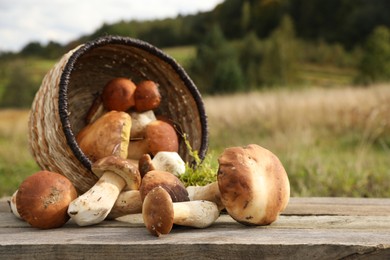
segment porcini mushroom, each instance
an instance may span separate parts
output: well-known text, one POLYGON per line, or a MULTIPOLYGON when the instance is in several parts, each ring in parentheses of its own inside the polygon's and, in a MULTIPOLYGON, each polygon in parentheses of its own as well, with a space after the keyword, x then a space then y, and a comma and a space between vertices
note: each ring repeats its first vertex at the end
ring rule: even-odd
POLYGON ((20 215, 17 210, 16 201, 16 197, 18 190, 16 190, 13 194, 8 202, 10 209, 11 213, 13 213, 17 218, 22 219, 20 215))
POLYGON ((219 189, 218 184, 216 181, 203 186, 189 186, 186 188, 188 192, 190 201, 191 200, 202 200, 211 201, 217 204, 219 210, 221 210, 225 208, 223 204, 221 199, 221 195, 219 189))
POLYGON ((72 202, 69 206, 68 213, 71 217, 78 225, 83 226, 96 224, 104 220, 111 210, 120 193, 125 187, 130 190, 133 189, 138 189, 141 181, 141 177, 137 168, 131 161, 115 156, 109 156, 96 161, 92 166, 92 170, 96 175, 100 177, 99 181, 90 189, 85 193, 72 202))
POLYGON ((144 111, 156 109, 160 104, 161 100, 161 96, 158 89, 158 85, 153 81, 149 80, 144 80, 137 84, 137 86, 134 95, 135 103, 135 107, 138 112, 142 112, 144 111))
POLYGON ((143 203, 142 212, 144 222, 146 227, 151 234, 155 236, 159 236, 162 234, 169 234, 174 224, 198 228, 204 228, 209 226, 214 223, 219 216, 219 211, 217 206, 215 203, 207 201, 197 201, 173 202, 170 195, 164 188, 157 186, 148 193, 143 203))
POLYGON ((141 184, 139 189, 140 191, 142 202, 148 193, 155 187, 160 186, 165 189, 166 189, 169 194, 172 198, 173 202, 189 201, 188 193, 184 185, 177 177, 172 174, 168 172, 154 170, 148 172, 143 176, 141 184))
POLYGON ((67 212, 68 206, 77 196, 77 191, 71 182, 64 176, 58 173, 46 171, 40 171, 26 178, 20 185, 16 197, 16 203, 17 211, 20 215, 22 219, 29 223, 33 227, 45 229, 62 227, 69 219, 67 212))
POLYGON ((156 170, 164 171, 169 172, 176 176, 180 176, 181 174, 185 173, 185 163, 177 152, 174 152, 160 151, 153 157, 152 162, 153 165, 156 170))
POLYGON ((280 213, 284 210, 288 203, 290 195, 290 187, 287 174, 280 160, 270 151, 258 145, 253 144, 243 147, 233 147, 225 149, 218 159, 219 166, 217 177, 222 202, 230 216, 240 223, 247 225, 266 225, 270 224, 276 220, 280 213))
POLYGON ((115 155, 123 158, 127 157, 129 141, 130 139, 130 132, 132 121, 130 116, 126 112, 114 111, 109 111, 93 123, 86 126, 77 135, 76 139, 80 148, 87 157, 93 162, 97 161, 97 160, 111 155, 115 155))
POLYGON ((139 190, 135 190, 125 191, 121 192, 116 201, 111 211, 107 217, 111 219, 119 217, 130 214, 140 213, 142 209, 142 202, 148 193, 154 188, 158 186, 162 187, 167 190, 173 202, 189 201, 188 194, 184 186, 180 180, 175 176, 168 172, 150 170, 143 176, 139 190))
POLYGON ((175 130, 172 125, 166 122, 159 120, 157 120, 152 122, 147 125, 146 130, 145 138, 148 143, 148 149, 153 156, 157 154, 158 152, 163 151, 178 152, 179 143, 177 134, 175 130))
POLYGON ((105 86, 102 93, 102 99, 104 107, 108 110, 125 111, 134 106, 135 104, 134 94, 136 86, 131 80, 127 78, 123 78, 119 77, 120 78, 115 78, 109 81, 105 86))

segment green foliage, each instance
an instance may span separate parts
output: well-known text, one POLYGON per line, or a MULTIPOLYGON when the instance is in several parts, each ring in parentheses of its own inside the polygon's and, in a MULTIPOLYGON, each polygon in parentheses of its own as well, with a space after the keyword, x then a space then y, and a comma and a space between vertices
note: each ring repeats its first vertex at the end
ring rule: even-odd
POLYGON ((209 183, 216 181, 216 171, 217 173, 214 157, 212 153, 207 154, 202 161, 199 156, 197 151, 192 149, 192 148, 185 133, 183 134, 183 138, 190 155, 194 160, 194 164, 186 163, 186 170, 184 174, 180 175, 180 179, 184 184, 186 186, 203 186, 209 183))
POLYGON ((369 37, 363 49, 363 56, 359 68, 360 73, 357 79, 358 82, 367 83, 372 83, 390 80, 390 28, 383 26, 381 26, 376 28, 372 34, 369 37))
POLYGON ((197 85, 203 93, 225 93, 237 91, 241 87, 243 86, 243 78, 236 51, 226 40, 219 26, 214 25, 202 41, 197 47, 196 57, 189 66, 189 69, 191 76, 197 84, 197 85))
POLYGON ((265 46, 264 57, 260 70, 261 77, 265 85, 284 85, 296 83, 297 80, 296 75, 296 68, 299 61, 299 55, 298 54, 299 50, 295 36, 294 28, 292 20, 286 16, 282 21, 279 27, 272 33, 265 46))

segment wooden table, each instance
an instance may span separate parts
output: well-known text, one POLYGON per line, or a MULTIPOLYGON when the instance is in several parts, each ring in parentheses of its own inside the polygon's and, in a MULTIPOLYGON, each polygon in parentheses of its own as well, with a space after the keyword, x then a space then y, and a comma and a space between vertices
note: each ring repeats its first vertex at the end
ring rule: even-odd
POLYGON ((38 230, 17 219, 10 213, 5 199, 0 199, 0 259, 143 259, 225 259, 300 259, 390 259, 390 199, 332 198, 292 198, 286 211, 271 226, 257 227, 243 226, 224 214, 211 227, 204 229, 194 229, 183 227, 175 227, 170 234, 157 238, 150 235, 143 225, 141 215, 126 216, 117 221, 105 221, 98 225, 87 227, 80 227, 70 221, 64 227, 50 230, 38 230))

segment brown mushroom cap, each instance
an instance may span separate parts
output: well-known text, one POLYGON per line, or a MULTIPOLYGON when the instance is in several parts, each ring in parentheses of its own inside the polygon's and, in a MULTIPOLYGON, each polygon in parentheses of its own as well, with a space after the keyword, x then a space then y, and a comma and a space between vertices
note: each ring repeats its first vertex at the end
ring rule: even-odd
POLYGON ((148 80, 144 80, 146 81, 143 81, 138 84, 134 94, 135 103, 135 107, 138 112, 142 112, 144 111, 156 109, 160 104, 161 100, 161 96, 159 90, 158 91, 158 86, 154 81, 148 80))
POLYGON ((76 138, 80 148, 87 157, 93 162, 97 161, 97 160, 111 155, 115 155, 123 158, 127 157, 129 141, 130 139, 131 117, 126 112, 110 111, 98 119, 93 123, 83 128, 78 134, 76 138))
POLYGON ((45 229, 62 227, 70 218, 67 212, 70 202, 77 198, 77 193, 75 188, 71 182, 61 174, 47 171, 40 171, 28 177, 21 183, 16 196, 16 200, 17 210, 21 217, 33 227, 45 229))
POLYGON ((178 137, 175 130, 172 125, 166 122, 159 120, 157 120, 152 122, 147 125, 146 130, 145 136, 148 141, 148 149, 151 154, 154 155, 161 151, 178 152, 179 144, 178 137))
POLYGON ((99 160, 92 164, 91 170, 92 170, 94 174, 100 177, 107 171, 113 172, 115 173, 124 179, 126 183, 127 189, 134 190, 138 190, 141 182, 141 176, 138 170, 138 167, 132 161, 115 156, 109 156, 99 160))
POLYGON ((188 192, 185 187, 183 183, 175 176, 171 173, 162 171, 153 170, 146 173, 142 179, 140 189, 141 199, 144 200, 147 194, 155 187, 160 186, 168 192, 171 197, 173 202, 189 201, 188 192))
POLYGON ((151 158, 149 154, 143 154, 139 160, 138 163, 138 168, 140 172, 141 178, 143 178, 146 174, 146 173, 150 171, 155 170, 155 168, 153 165, 152 159, 151 158))
POLYGON ((244 147, 234 147, 225 149, 218 160, 219 164, 217 179, 222 201, 230 215, 237 221, 243 224, 250 225, 267 225, 276 220, 280 212, 284 210, 289 200, 290 192, 289 180, 286 172, 281 162, 272 152, 257 145, 253 144, 244 147))
POLYGON ((143 202, 142 213, 143 219, 146 227, 152 235, 159 236, 162 234, 168 234, 171 230, 173 226, 174 217, 174 213, 173 204, 171 197, 165 189, 159 186, 157 186, 151 190, 145 198, 143 202))
POLYGON ((136 86, 130 79, 126 78, 114 78, 107 83, 104 88, 102 94, 102 98, 104 107, 108 110, 126 111, 127 110, 135 105, 134 94, 136 86))

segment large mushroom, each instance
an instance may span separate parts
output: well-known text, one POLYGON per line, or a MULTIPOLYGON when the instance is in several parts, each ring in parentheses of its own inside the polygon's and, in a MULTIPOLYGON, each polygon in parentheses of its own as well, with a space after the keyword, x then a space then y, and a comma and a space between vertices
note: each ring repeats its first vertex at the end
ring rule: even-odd
POLYGON ((217 179, 222 202, 230 216, 237 221, 246 225, 266 225, 270 224, 276 220, 280 213, 284 210, 288 203, 290 195, 290 187, 287 174, 280 160, 271 151, 254 144, 243 147, 233 147, 225 149, 218 159, 219 165, 217 179))
POLYGON ((162 234, 169 234, 174 224, 198 228, 205 228, 214 223, 219 216, 219 211, 217 206, 215 203, 208 201, 196 201, 174 202, 168 192, 162 186, 157 186, 150 191, 146 196, 143 202, 142 213, 145 226, 152 235, 159 236, 162 234))
POLYGON ((68 209, 68 213, 71 217, 78 225, 83 226, 96 224, 104 220, 110 212, 116 201, 121 191, 125 188, 129 190, 138 190, 141 181, 141 177, 137 168, 137 166, 130 161, 116 156, 109 156, 96 161, 92 166, 92 170, 96 175, 100 177, 99 181, 90 189, 71 203, 68 209))
POLYGON ((26 178, 20 185, 16 195, 16 210, 22 219, 29 223, 33 227, 42 229, 57 228, 63 226, 69 219, 67 212, 68 206, 77 196, 77 191, 71 182, 64 176, 58 173, 46 171, 40 171, 26 178))
POLYGON ((123 158, 127 158, 128 148, 130 137, 130 133, 132 122, 130 115, 125 112, 115 111, 110 111, 92 123, 83 128, 77 135, 76 139, 80 148, 87 157, 93 162, 108 156, 113 155, 123 158))

